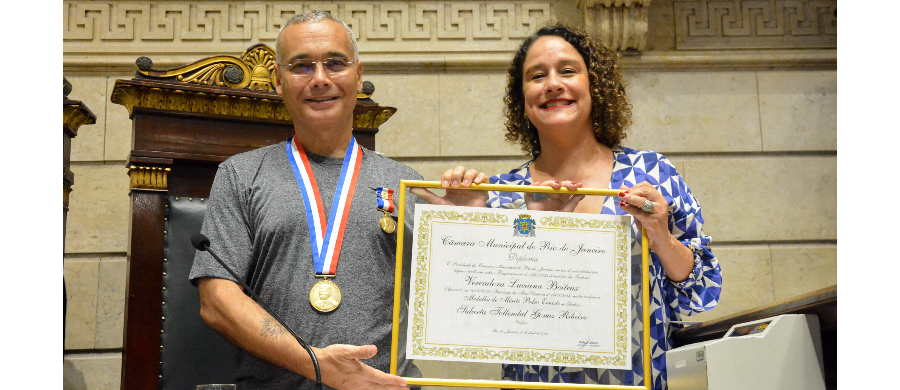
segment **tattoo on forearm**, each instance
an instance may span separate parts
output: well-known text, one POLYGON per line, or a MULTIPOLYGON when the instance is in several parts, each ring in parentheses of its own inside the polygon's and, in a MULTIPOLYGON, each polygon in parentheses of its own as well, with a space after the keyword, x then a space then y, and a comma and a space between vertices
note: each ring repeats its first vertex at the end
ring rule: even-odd
POLYGON ((273 336, 277 339, 281 335, 286 333, 286 329, 277 321, 271 317, 267 317, 262 320, 262 331, 261 335, 264 337, 273 336))

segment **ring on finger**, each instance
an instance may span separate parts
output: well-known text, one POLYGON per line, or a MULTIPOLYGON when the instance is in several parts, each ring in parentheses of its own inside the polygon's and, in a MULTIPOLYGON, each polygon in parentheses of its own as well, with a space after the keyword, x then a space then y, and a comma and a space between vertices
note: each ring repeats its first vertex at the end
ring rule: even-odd
POLYGON ((545 193, 541 193, 536 192, 532 193, 532 196, 534 200, 535 201, 541 201, 549 198, 549 195, 545 193))
POLYGON ((647 213, 652 213, 652 212, 654 208, 654 204, 649 200, 645 199, 644 203, 640 206, 641 210, 647 213))

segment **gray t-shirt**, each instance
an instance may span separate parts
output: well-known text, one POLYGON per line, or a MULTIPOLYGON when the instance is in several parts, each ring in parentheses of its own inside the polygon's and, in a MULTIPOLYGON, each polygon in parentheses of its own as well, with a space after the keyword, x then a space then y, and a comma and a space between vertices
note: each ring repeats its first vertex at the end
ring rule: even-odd
MULTIPOLYGON (((422 180, 413 169, 363 148, 363 159, 347 223, 334 281, 342 291, 342 301, 336 310, 323 314, 313 309, 309 301, 309 290, 320 278, 315 277, 307 220, 302 195, 287 156, 285 141, 278 144, 233 156, 220 165, 213 184, 206 216, 201 231, 211 240, 211 247, 297 334, 312 346, 322 348, 332 344, 375 345, 379 349, 376 356, 363 362, 386 373, 389 369, 394 285, 396 233, 388 234, 380 229, 379 220, 385 215, 377 208, 376 187, 395 189, 395 206, 399 200, 399 180, 422 180)), ((239 350, 236 380, 239 389, 315 389, 314 382, 239 350)), ((340 172, 342 160, 308 154, 324 206, 327 219, 340 172)), ((207 252, 197 252, 190 275, 192 284, 204 276, 234 280, 207 252)), ((410 377, 421 377, 419 370, 405 359, 405 310, 402 312, 398 375, 410 377)), ((406 194, 405 237, 411 240, 414 205, 418 200, 413 194, 406 194)), ((406 308, 410 256, 405 256, 402 307, 406 308)))

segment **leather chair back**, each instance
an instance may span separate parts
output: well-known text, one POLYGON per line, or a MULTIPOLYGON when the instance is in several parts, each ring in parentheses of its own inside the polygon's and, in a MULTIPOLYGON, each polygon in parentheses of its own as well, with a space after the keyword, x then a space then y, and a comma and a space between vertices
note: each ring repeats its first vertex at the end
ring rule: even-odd
POLYGON ((192 390, 199 384, 211 384, 234 383, 237 347, 205 323, 199 315, 200 303, 197 288, 190 283, 188 277, 196 250, 192 245, 190 239, 192 235, 199 233, 206 210, 206 199, 167 196, 166 226, 163 273, 162 328, 160 358, 161 362, 159 388, 163 390, 192 390))

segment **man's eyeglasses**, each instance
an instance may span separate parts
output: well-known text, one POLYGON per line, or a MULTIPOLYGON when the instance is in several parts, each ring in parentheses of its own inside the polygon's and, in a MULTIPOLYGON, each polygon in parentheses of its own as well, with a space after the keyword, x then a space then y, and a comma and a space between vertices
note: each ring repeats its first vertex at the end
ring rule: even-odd
POLYGON ((316 64, 321 63, 328 74, 341 74, 349 70, 356 61, 348 61, 342 58, 328 58, 321 61, 315 61, 302 59, 293 61, 285 65, 278 65, 286 68, 287 72, 297 76, 308 77, 312 75, 316 70, 316 64))

